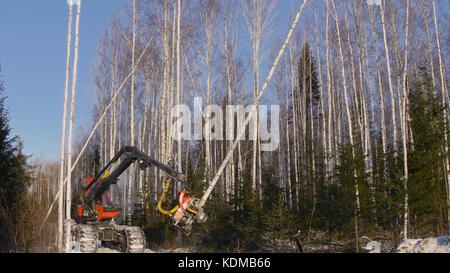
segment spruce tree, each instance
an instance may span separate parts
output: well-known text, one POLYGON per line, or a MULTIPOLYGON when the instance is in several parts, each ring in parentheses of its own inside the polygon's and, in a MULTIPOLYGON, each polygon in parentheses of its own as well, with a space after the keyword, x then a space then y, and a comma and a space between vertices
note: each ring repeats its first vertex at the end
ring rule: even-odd
POLYGON ((317 127, 320 114, 319 110, 320 92, 318 76, 315 60, 312 54, 311 48, 309 44, 305 43, 300 53, 297 69, 298 80, 297 85, 293 93, 293 101, 296 105, 296 116, 298 120, 293 120, 294 124, 299 130, 300 140, 300 151, 304 151, 306 154, 300 155, 300 163, 303 169, 300 171, 300 185, 304 185, 306 188, 300 188, 300 192, 304 192, 303 196, 306 200, 299 201, 304 204, 302 214, 310 214, 317 201, 317 192, 315 189, 317 185, 317 167, 324 163, 319 161, 318 152, 319 145, 315 140, 319 139, 317 135, 317 127))
POLYGON ((19 246, 14 245, 16 234, 16 226, 20 224, 18 220, 20 215, 29 181, 26 169, 26 163, 27 157, 22 152, 23 146, 18 136, 11 137, 11 128, 9 125, 9 114, 5 103, 7 98, 4 95, 4 83, 0 80, 0 243, 0 252, 8 251, 19 246))
POLYGON ((411 93, 411 125, 415 141, 415 147, 410 153, 410 158, 408 163, 411 169, 409 194, 410 194, 410 200, 411 222, 412 232, 415 236, 426 237, 436 236, 441 234, 445 234, 448 229, 446 225, 447 220, 445 211, 447 211, 444 161, 445 157, 442 146, 445 145, 444 136, 444 106, 440 102, 440 98, 434 94, 431 76, 427 71, 423 70, 411 93))

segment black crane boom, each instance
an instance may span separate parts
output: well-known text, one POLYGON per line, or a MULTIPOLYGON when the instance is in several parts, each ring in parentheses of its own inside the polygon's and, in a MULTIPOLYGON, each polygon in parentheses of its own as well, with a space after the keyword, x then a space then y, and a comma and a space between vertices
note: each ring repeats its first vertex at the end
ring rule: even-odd
POLYGON ((168 176, 174 180, 184 183, 185 179, 183 174, 176 171, 172 168, 150 157, 135 147, 131 146, 124 146, 106 165, 94 178, 94 180, 87 186, 86 191, 89 191, 85 199, 85 204, 89 204, 93 200, 101 196, 110 185, 116 183, 119 176, 133 163, 137 160, 146 167, 151 166, 157 167, 166 173, 166 176, 168 176), (120 160, 119 164, 111 170, 111 168, 120 160))

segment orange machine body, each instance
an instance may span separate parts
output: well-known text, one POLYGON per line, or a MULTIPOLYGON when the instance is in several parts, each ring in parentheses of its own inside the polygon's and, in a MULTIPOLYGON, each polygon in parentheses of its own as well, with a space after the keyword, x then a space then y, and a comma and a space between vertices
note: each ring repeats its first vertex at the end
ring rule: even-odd
POLYGON ((120 210, 116 211, 105 211, 103 207, 100 205, 96 205, 97 215, 97 219, 98 221, 107 220, 111 219, 119 215, 120 214, 120 210))

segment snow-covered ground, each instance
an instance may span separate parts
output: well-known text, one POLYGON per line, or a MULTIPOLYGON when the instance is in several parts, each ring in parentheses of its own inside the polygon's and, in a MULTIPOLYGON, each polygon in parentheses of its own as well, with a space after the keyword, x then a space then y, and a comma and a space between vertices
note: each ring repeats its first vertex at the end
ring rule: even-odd
MULTIPOLYGON (((154 251, 150 249, 145 249, 143 253, 191 253, 192 251, 192 249, 180 248, 176 248, 178 249, 162 249, 155 251, 154 251)), ((119 251, 107 248, 101 247, 96 250, 96 253, 120 253, 119 251)))
MULTIPOLYGON (((450 253, 450 236, 438 236, 440 237, 421 239, 410 239, 406 240, 399 244, 395 251, 395 252, 400 253, 450 253)), ((177 248, 175 249, 161 249, 157 250, 145 249, 144 253, 191 253, 196 252, 195 249, 185 248, 177 248)), ((371 241, 363 248, 370 253, 378 253, 382 252, 380 243, 375 241, 371 241)), ((99 246, 96 251, 96 253, 120 253, 119 251, 99 246)), ((74 246, 72 253, 80 253, 79 246, 76 242, 73 242, 74 246)), ((309 251, 315 252, 312 247, 309 251)), ((316 252, 322 252, 321 250, 316 252)))
MULTIPOLYGON (((183 248, 177 248, 175 249, 160 249, 155 251, 150 249, 145 249, 143 253, 191 253, 195 251, 193 249, 183 248)), ((121 253, 120 251, 112 249, 99 246, 95 252, 96 253, 121 253)), ((73 253, 82 253, 79 251, 80 250, 75 248, 72 252, 73 253)))
MULTIPOLYGON (((146 248, 143 253, 192 253, 199 252, 192 248, 184 248, 164 249, 153 250, 146 248)), ((99 242, 95 251, 95 253, 121 253, 120 251, 102 246, 99 242)), ((82 253, 80 249, 80 243, 76 241, 72 241, 72 249, 71 253, 82 253)))
POLYGON ((397 247, 396 252, 399 253, 450 253, 450 236, 440 236, 435 238, 417 239, 409 239, 404 241, 397 247))

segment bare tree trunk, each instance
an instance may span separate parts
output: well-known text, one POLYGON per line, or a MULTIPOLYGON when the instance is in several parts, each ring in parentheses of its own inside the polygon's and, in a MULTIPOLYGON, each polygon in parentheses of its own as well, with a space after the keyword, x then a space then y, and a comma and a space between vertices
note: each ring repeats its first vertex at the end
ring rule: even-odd
POLYGON ((387 40, 387 35, 385 17, 385 0, 382 0, 381 7, 381 15, 383 34, 384 47, 385 49, 386 64, 388 75, 388 82, 391 101, 392 118, 393 130, 393 149, 395 153, 397 150, 397 143, 398 139, 397 134, 396 111, 396 109, 395 104, 396 106, 394 95, 392 83, 392 78, 390 62, 390 58, 388 45, 387 40))
MULTIPOLYGON (((322 152, 324 156, 324 162, 325 166, 328 166, 328 157, 326 153, 328 148, 327 146, 326 133, 327 122, 325 112, 324 99, 323 84, 320 84, 320 106, 321 126, 319 126, 321 129, 322 152)), ((318 29, 317 14, 315 14, 316 34, 315 33, 316 40, 315 38, 316 46, 316 53, 318 62, 319 80, 320 83, 323 83, 322 71, 321 58, 319 47, 319 43, 318 39, 319 33, 318 29)), ((325 179, 328 179, 328 174, 326 171, 325 175, 325 179)))
MULTIPOLYGON (((150 111, 148 114, 149 116, 149 121, 151 126, 149 128, 149 134, 147 148, 147 153, 149 154, 151 153, 156 159, 157 157, 157 150, 152 149, 152 146, 155 142, 157 145, 158 141, 156 138, 157 136, 158 126, 158 122, 156 121, 160 120, 158 111, 156 111, 157 107, 156 103, 156 99, 157 93, 155 89, 152 97, 152 101, 150 111), (153 116, 153 113, 155 113, 155 116, 153 116)), ((149 184, 148 186, 150 190, 150 187, 153 191, 151 196, 153 201, 157 203, 157 193, 158 175, 155 167, 154 169, 155 173, 153 179, 153 187, 149 184)), ((159 78, 156 75, 155 78, 159 78)), ((149 176, 150 174, 150 169, 149 171, 149 176)))
MULTIPOLYGON (((300 80, 302 81, 302 87, 299 91, 302 97, 297 98, 298 102, 302 102, 299 106, 300 111, 299 116, 301 117, 302 143, 301 143, 303 155, 299 151, 299 157, 303 161, 301 165, 305 166, 302 170, 302 175, 301 177, 303 189, 303 198, 306 199, 306 187, 307 181, 312 177, 308 177, 308 168, 304 168, 308 165, 307 144, 308 146, 307 139, 307 102, 306 83, 306 79, 305 75, 302 75, 300 80)), ((302 66, 304 73, 306 70, 306 62, 302 62, 302 66)), ((305 58, 305 56, 302 57, 305 58)), ((300 147, 300 142, 299 145, 300 147)))
MULTIPOLYGON (((258 105, 260 100, 266 89, 280 60, 289 42, 293 32, 299 20, 301 14, 308 0, 304 0, 296 15, 295 19, 288 33, 285 41, 277 56, 263 85, 253 105, 258 105)), ((238 145, 239 142, 245 131, 246 130, 241 130, 235 141, 233 143, 232 149, 228 151, 226 156, 218 169, 216 174, 214 177, 205 193, 201 199, 198 205, 202 207, 208 199, 212 191, 217 183, 225 168, 232 156, 234 151, 238 145)), ((254 112, 250 112, 245 121, 243 127, 247 126, 253 117, 254 112)))
POLYGON ((428 23, 429 18, 427 13, 423 12, 423 19, 425 23, 425 27, 427 36, 427 40, 428 50, 430 62, 430 67, 431 71, 430 71, 432 79, 433 87, 433 91, 435 96, 437 96, 436 87, 436 82, 434 70, 434 61, 432 47, 432 43, 430 35, 429 22, 428 23))
MULTIPOLYGON (((363 42, 365 34, 365 30, 360 26, 364 24, 359 15, 358 17, 357 10, 355 0, 352 1, 354 14, 355 23, 358 39, 358 48, 359 72, 361 96, 362 112, 363 116, 364 140, 364 144, 363 146, 364 150, 364 154, 365 172, 368 178, 368 183, 371 190, 371 198, 374 206, 375 204, 375 191, 372 178, 373 174, 373 163, 371 139, 370 130, 370 126, 366 101, 366 87, 365 83, 366 75, 364 72, 368 65, 363 61, 363 56, 367 56, 367 44, 363 42)), ((371 114, 373 118, 373 114, 373 99, 371 96, 371 114)), ((369 91, 372 95, 371 88, 371 84, 369 84, 369 91)))
MULTIPOLYGON (((166 137, 168 141, 167 144, 167 149, 169 160, 175 161, 173 146, 174 139, 172 136, 172 123, 170 119, 172 115, 172 110, 174 102, 176 89, 175 68, 175 56, 176 42, 177 34, 176 36, 177 18, 177 10, 175 0, 173 0, 172 3, 173 12, 172 27, 171 55, 169 65, 170 72, 169 73, 170 78, 169 87, 168 100, 167 131, 167 135, 166 137)), ((176 189, 173 193, 174 200, 176 197, 176 189)))
MULTIPOLYGON (((134 122, 135 116, 134 104, 135 90, 135 76, 134 71, 131 75, 131 84, 130 107, 130 145, 135 147, 135 120, 134 122)), ((135 59, 136 37, 136 0, 133 0, 132 5, 132 40, 131 59, 132 67, 135 67, 135 59)), ((135 172, 133 166, 128 171, 129 176, 128 177, 128 183, 127 206, 128 207, 127 214, 128 218, 131 215, 132 211, 131 212, 132 207, 131 203, 132 185, 134 181, 134 176, 135 172)), ((130 223, 130 219, 128 219, 128 223, 130 223)))
MULTIPOLYGON (((144 72, 145 77, 144 82, 145 89, 144 104, 144 108, 142 126, 141 134, 140 139, 140 149, 145 152, 146 145, 146 141, 148 135, 147 130, 147 125, 148 121, 147 118, 149 115, 148 106, 150 95, 150 73, 149 72, 145 73, 144 72)), ((143 183, 145 172, 140 172, 140 175, 138 189, 142 196, 143 192, 144 194, 143 187, 143 183)), ((146 65, 151 66, 150 62, 146 65)), ((148 67, 147 67, 143 69, 148 69, 148 67)))
MULTIPOLYGON (((59 181, 58 185, 60 193, 63 193, 64 189, 64 181, 65 146, 65 141, 67 113, 67 104, 68 98, 69 80, 70 66, 71 46, 72 26, 73 16, 72 5, 69 5, 69 12, 68 27, 67 42, 66 65, 64 96, 62 124, 61 142, 60 149, 59 181)), ((58 235, 57 248, 59 252, 63 252, 63 230, 64 198, 63 194, 59 194, 58 201, 58 235)))
MULTIPOLYGON (((211 90, 211 67, 213 44, 213 34, 216 23, 215 18, 216 14, 205 14, 204 17, 205 30, 206 42, 205 65, 206 67, 206 104, 210 105, 212 101, 211 90)), ((205 138, 205 183, 209 185, 211 176, 212 168, 212 145, 209 134, 205 138)), ((211 118, 210 113, 205 113, 205 123, 208 123, 210 118, 211 118)))
MULTIPOLYGON (((335 4, 333 0, 331 0, 333 6, 336 23, 338 42, 339 52, 341 64, 341 69, 342 77, 344 92, 344 99, 345 103, 349 134, 350 142, 352 148, 353 162, 356 157, 353 137, 352 120, 349 106, 347 88, 346 81, 344 60, 342 50, 342 46, 339 25, 339 21, 335 4)), ((356 252, 360 251, 359 250, 358 235, 358 221, 360 209, 359 190, 357 179, 356 169, 354 169, 355 193, 356 202, 355 215, 355 230, 356 252)))
MULTIPOLYGON (((232 77, 231 79, 232 71, 232 64, 230 58, 230 52, 232 56, 234 53, 229 51, 234 51, 235 46, 234 44, 230 45, 230 42, 234 43, 234 38, 230 32, 230 30, 232 27, 233 14, 231 13, 231 7, 226 7, 230 9, 230 11, 226 11, 224 18, 224 44, 225 66, 226 74, 225 72, 226 84, 226 104, 231 106, 232 102, 232 77)), ((235 193, 231 190, 234 184, 234 169, 235 165, 233 156, 230 160, 230 162, 227 167, 226 176, 225 180, 227 185, 226 190, 226 198, 227 202, 230 201, 230 196, 235 193)), ((233 114, 231 111, 227 111, 227 121, 233 120, 233 114)), ((227 150, 231 149, 233 142, 232 140, 228 140, 226 146, 227 144, 227 150)), ((234 127, 231 127, 230 133, 234 138, 234 127)))
POLYGON ((78 4, 77 9, 75 31, 74 58, 72 81, 71 105, 70 112, 69 130, 68 139, 68 152, 67 175, 66 198, 66 223, 65 240, 65 244, 66 252, 71 252, 71 205, 72 191, 71 187, 72 181, 71 182, 72 164, 72 139, 74 123, 75 100, 76 90, 77 76, 78 56, 79 34, 79 23, 81 8, 81 0, 80 0, 78 4))
POLYGON ((166 116, 166 103, 167 95, 169 87, 168 85, 169 79, 168 81, 169 73, 169 56, 168 25, 168 21, 169 13, 167 0, 163 0, 164 12, 164 19, 163 42, 163 49, 164 53, 163 60, 164 64, 163 81, 163 92, 160 104, 161 119, 160 120, 161 124, 161 128, 160 132, 161 136, 161 142, 159 146, 160 150, 160 161, 166 164, 166 154, 167 140, 166 135, 167 137, 166 116))
MULTIPOLYGON (((375 49, 375 60, 377 73, 378 85, 378 92, 380 96, 380 101, 381 119, 380 123, 381 127, 382 147, 383 157, 387 154, 387 144, 386 129, 387 123, 385 111, 385 104, 384 93, 381 78, 381 74, 379 61, 378 56, 378 42, 376 37, 376 33, 373 15, 369 4, 369 12, 371 27, 372 38, 375 49)), ((386 163, 384 159, 383 159, 384 169, 386 169, 386 163)))
MULTIPOLYGON (((289 128, 289 120, 286 116, 286 136, 287 152, 287 156, 286 154, 287 160, 287 174, 288 188, 287 186, 288 194, 288 208, 291 209, 292 209, 292 192, 291 173, 291 163, 290 154, 291 156, 290 149, 290 142, 289 133, 290 135, 289 128)), ((289 105, 286 98, 286 103, 287 107, 289 105)))
POLYGON ((334 156, 332 152, 332 135, 334 135, 334 131, 332 129, 332 124, 334 124, 332 117, 332 110, 333 106, 332 99, 332 95, 331 72, 331 66, 329 58, 330 53, 329 36, 329 19, 328 4, 328 0, 326 0, 327 2, 326 22, 325 31, 326 60, 327 82, 328 109, 328 144, 326 156, 330 158, 329 166, 326 173, 331 174, 334 170, 334 165, 335 161, 333 159, 334 156))
MULTIPOLYGON (((260 66, 260 49, 263 38, 265 32, 268 31, 270 15, 273 7, 273 3, 266 0, 254 0, 250 9, 250 7, 245 0, 243 0, 242 4, 247 25, 247 28, 251 38, 252 50, 253 80, 253 96, 254 100, 258 96, 260 71, 259 64, 260 66)), ((254 190, 257 190, 258 197, 261 201, 262 195, 262 187, 261 166, 262 168, 260 145, 259 110, 259 105, 256 105, 255 111, 256 111, 254 119, 255 119, 256 127, 253 133, 252 164, 252 182, 254 190)))
POLYGON ((312 80, 313 75, 312 66, 313 65, 312 58, 312 53, 313 52, 309 51, 310 56, 309 57, 310 62, 308 70, 309 76, 309 90, 310 112, 310 117, 311 139, 311 179, 313 195, 313 202, 315 205, 316 201, 316 194, 315 173, 315 148, 314 141, 315 143, 314 124, 314 113, 313 109, 312 80))
POLYGON ((353 93, 354 98, 354 102, 356 113, 356 120, 359 127, 359 132, 363 151, 365 151, 364 134, 363 125, 361 121, 362 120, 361 116, 365 115, 361 110, 362 106, 360 100, 359 95, 362 91, 358 89, 354 62, 353 47, 351 43, 350 28, 348 20, 347 9, 346 4, 344 4, 344 18, 347 30, 347 39, 350 59, 349 64, 349 68, 350 70, 349 74, 354 94, 353 93))
MULTIPOLYGON (((294 173, 295 181, 294 183, 296 192, 295 195, 295 206, 297 210, 299 201, 298 196, 299 195, 298 188, 299 180, 298 157, 298 153, 299 149, 298 147, 297 126, 298 122, 297 111, 297 103, 295 100, 295 76, 294 78, 295 73, 294 70, 295 70, 294 66, 295 62, 294 51, 292 44, 288 46, 290 74, 290 78, 291 96, 293 100, 292 104, 293 110, 292 109, 293 115, 293 128, 294 162, 294 173)), ((289 193, 292 200, 292 190, 290 189, 289 193)))
MULTIPOLYGON (((116 102, 114 102, 112 106, 111 115, 111 119, 110 150, 110 158, 114 157, 115 151, 116 135, 117 125, 116 118, 117 120, 116 113, 116 102)), ((112 100, 114 95, 114 91, 116 88, 117 81, 116 80, 117 75, 118 57, 118 50, 117 46, 114 46, 114 54, 112 78, 111 89, 110 100, 112 100)), ((116 40, 117 38, 117 33, 116 35, 116 40)))
MULTIPOLYGON (((364 163, 365 161, 364 168, 364 174, 368 167, 366 156, 366 152, 367 146, 365 140, 365 131, 363 123, 361 121, 365 116, 365 111, 361 111, 364 109, 363 100, 360 103, 360 97, 358 96, 365 97, 360 93, 364 92, 362 85, 358 89, 355 70, 353 50, 353 47, 351 43, 350 28, 348 20, 347 9, 346 4, 344 4, 344 14, 347 31, 347 35, 349 54, 350 60, 351 80, 354 93, 354 102, 356 110, 356 115, 357 123, 359 126, 360 139, 363 152, 365 156, 364 163)), ((362 83, 362 78, 360 78, 360 79, 362 83)))
MULTIPOLYGON (((177 2, 178 13, 177 11, 177 37, 176 50, 177 70, 176 74, 177 80, 177 87, 176 98, 177 104, 181 104, 181 77, 180 56, 181 32, 180 28, 181 26, 181 1, 179 0, 177 2)), ((178 171, 182 174, 182 143, 181 139, 180 139, 177 144, 178 167, 178 171)), ((178 182, 177 189, 180 190, 181 188, 181 184, 182 183, 178 182)))
MULTIPOLYGON (((433 0, 433 16, 436 35, 436 41, 438 50, 439 64, 439 68, 441 79, 441 88, 442 106, 445 106, 448 102, 446 86, 446 81, 445 77, 444 64, 442 58, 439 32, 437 20, 435 0, 433 0)), ((443 112, 444 110, 444 120, 445 124, 444 133, 445 131, 444 138, 445 141, 444 144, 445 162, 446 168, 445 168, 447 180, 447 195, 448 211, 447 216, 448 214, 448 219, 449 233, 450 231, 450 167, 448 147, 448 132, 447 134, 448 127, 448 123, 447 108, 444 107, 443 112)))
POLYGON ((407 79, 408 57, 408 46, 409 8, 409 0, 406 0, 406 19, 405 42, 405 57, 403 73, 403 83, 404 87, 403 96, 403 109, 401 127, 402 125, 403 143, 404 165, 404 189, 405 193, 404 200, 404 226, 403 234, 405 240, 408 239, 408 183, 408 162, 407 139, 407 133, 408 135, 407 126, 407 100, 408 93, 407 88, 407 79))

